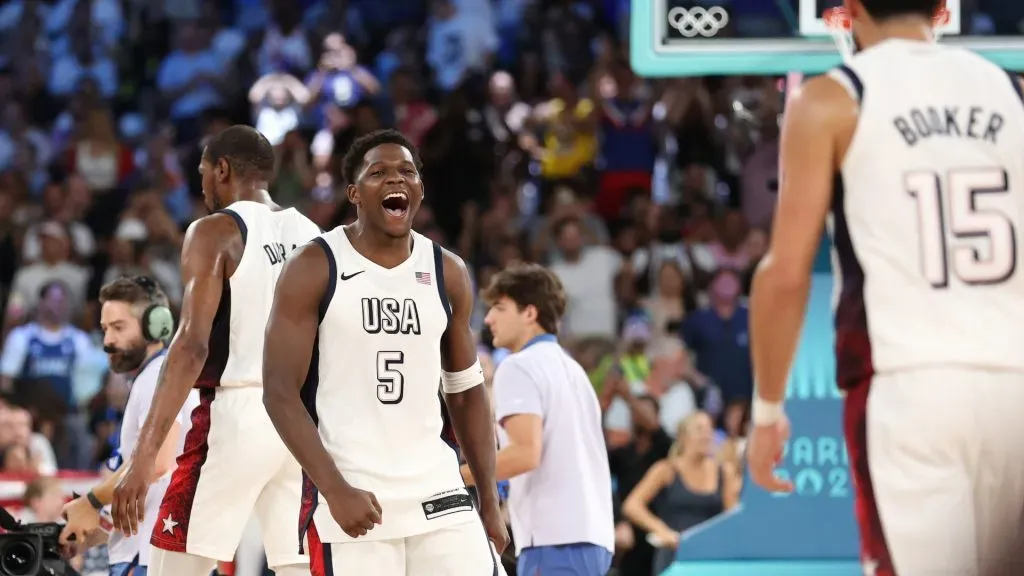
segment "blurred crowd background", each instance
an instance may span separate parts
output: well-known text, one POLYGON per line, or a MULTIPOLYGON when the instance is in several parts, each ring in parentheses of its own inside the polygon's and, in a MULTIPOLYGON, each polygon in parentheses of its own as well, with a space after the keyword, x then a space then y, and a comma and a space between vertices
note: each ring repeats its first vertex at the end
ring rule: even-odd
MULTIPOLYGON (((97 292, 104 283, 126 274, 149 274, 179 305, 182 289, 177 266, 184 229, 204 212, 197 168, 205 139, 234 122, 256 125, 278 149, 278 173, 271 190, 278 203, 299 207, 325 230, 354 219, 340 176, 340 158, 355 137, 381 127, 397 127, 422 148, 427 198, 414 227, 458 253, 469 263, 479 285, 508 263, 527 259, 549 265, 563 281, 570 301, 560 337, 588 371, 602 403, 618 504, 616 571, 623 576, 649 576, 682 531, 733 505, 739 486, 696 476, 659 482, 654 492, 630 496, 649 468, 664 459, 720 461, 723 470, 739 470, 752 385, 745 300, 752 270, 764 252, 777 188, 778 123, 786 88, 783 78, 735 77, 642 80, 629 70, 627 44, 629 0, 7 0, 0 2, 0 293, 3 299, 3 349, 0 357, 0 464, 6 477, 38 477, 23 494, 27 517, 54 519, 64 494, 52 474, 100 470, 116 450, 118 423, 129 389, 124 379, 108 372, 98 329, 97 292), (653 514, 664 526, 643 529, 653 514)), ((785 34, 795 1, 718 0, 734 14, 728 34, 785 34)), ((1021 4, 965 2, 978 30, 1017 33, 1021 4)), ((489 375, 507 352, 489 347, 481 303, 475 321, 489 375)))

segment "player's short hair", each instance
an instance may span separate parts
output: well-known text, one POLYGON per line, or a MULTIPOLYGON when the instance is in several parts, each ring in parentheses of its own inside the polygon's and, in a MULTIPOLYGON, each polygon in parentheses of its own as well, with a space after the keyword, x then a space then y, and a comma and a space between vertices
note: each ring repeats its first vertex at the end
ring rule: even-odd
POLYGON ((211 137, 204 150, 203 159, 214 165, 223 158, 242 179, 268 181, 273 177, 276 160, 274 149, 269 140, 254 128, 244 125, 233 125, 211 137))
POLYGON ((386 144, 395 144, 406 148, 411 154, 417 170, 422 167, 418 149, 405 135, 395 129, 384 129, 371 132, 355 140, 346 153, 342 162, 342 175, 346 184, 355 184, 358 172, 364 161, 367 153, 378 146, 386 144))
POLYGON ((169 307, 169 300, 165 293, 157 283, 148 277, 141 276, 137 277, 122 277, 107 284, 102 287, 99 294, 99 300, 101 304, 108 302, 120 302, 128 304, 136 315, 140 316, 150 305, 169 307))
POLYGON ((561 281, 551 271, 537 264, 515 264, 495 274, 481 296, 491 306, 501 298, 506 297, 516 303, 517 307, 521 310, 527 306, 534 306, 537 311, 537 324, 547 332, 556 335, 559 321, 566 311, 566 296, 561 281))
POLYGON ((864 7, 873 19, 877 20, 910 15, 932 18, 945 0, 860 0, 864 7))

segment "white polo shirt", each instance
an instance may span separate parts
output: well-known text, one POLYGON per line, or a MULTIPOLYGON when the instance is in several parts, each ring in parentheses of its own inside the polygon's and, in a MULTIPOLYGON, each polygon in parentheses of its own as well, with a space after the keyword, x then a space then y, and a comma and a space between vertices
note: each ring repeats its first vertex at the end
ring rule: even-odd
MULTIPOLYGON (((540 465, 533 471, 511 478, 508 505, 517 556, 524 548, 589 542, 614 552, 614 529, 611 478, 599 404, 591 383, 582 367, 559 345, 553 335, 546 334, 534 338, 521 350, 508 356, 498 367, 494 377, 494 389, 497 421, 518 414, 536 414, 543 419, 543 448, 540 465)), ((498 430, 501 446, 509 444, 504 430, 498 430)))
MULTIPOLYGON (((107 465, 112 469, 117 469, 121 464, 123 458, 132 454, 154 397, 160 373, 166 354, 162 351, 146 361, 132 383, 121 426, 118 449, 107 465)), ((145 502, 145 515, 138 534, 129 537, 117 531, 111 533, 108 545, 109 560, 111 564, 132 562, 138 556, 138 566, 148 566, 151 547, 149 540, 158 515, 161 502, 169 483, 172 470, 150 485, 145 502)), ((191 426, 191 412, 199 403, 198 393, 192 389, 176 419, 182 428, 175 454, 180 454, 183 447, 185 435, 191 426)))

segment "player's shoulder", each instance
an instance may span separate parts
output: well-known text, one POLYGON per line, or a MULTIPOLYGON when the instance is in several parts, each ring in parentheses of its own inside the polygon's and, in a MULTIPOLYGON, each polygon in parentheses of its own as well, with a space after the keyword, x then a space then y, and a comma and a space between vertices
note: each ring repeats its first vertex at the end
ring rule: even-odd
POLYGON ((237 237, 241 234, 244 235, 244 223, 239 220, 239 216, 235 213, 224 210, 212 213, 193 221, 188 227, 186 233, 186 245, 190 242, 199 242, 203 244, 222 241, 231 238, 237 237))
POLYGON ((787 103, 785 113, 786 123, 790 125, 800 125, 817 130, 825 129, 830 131, 855 125, 860 111, 860 94, 859 87, 844 81, 845 76, 840 72, 830 72, 810 79, 794 90, 787 103))

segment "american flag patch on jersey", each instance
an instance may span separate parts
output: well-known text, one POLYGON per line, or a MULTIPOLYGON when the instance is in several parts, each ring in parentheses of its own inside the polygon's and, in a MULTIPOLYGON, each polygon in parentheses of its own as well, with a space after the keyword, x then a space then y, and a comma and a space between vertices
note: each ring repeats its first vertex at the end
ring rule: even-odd
POLYGON ((416 282, 422 284, 427 285, 431 285, 432 281, 431 280, 431 274, 423 272, 415 272, 415 278, 416 282))

